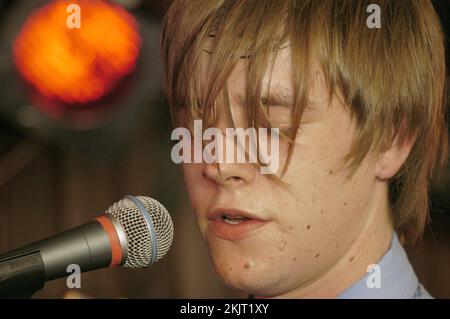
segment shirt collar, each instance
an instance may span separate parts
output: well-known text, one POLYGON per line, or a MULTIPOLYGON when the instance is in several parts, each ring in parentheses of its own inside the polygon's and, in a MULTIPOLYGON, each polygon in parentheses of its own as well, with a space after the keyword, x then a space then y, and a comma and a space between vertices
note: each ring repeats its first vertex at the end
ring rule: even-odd
POLYGON ((396 233, 394 232, 391 242, 390 248, 377 264, 378 267, 367 274, 337 297, 340 299, 393 299, 393 298, 406 299, 413 298, 419 285, 418 279, 409 261, 405 251, 400 243, 396 233), (378 288, 372 284, 376 271, 380 277, 378 288))

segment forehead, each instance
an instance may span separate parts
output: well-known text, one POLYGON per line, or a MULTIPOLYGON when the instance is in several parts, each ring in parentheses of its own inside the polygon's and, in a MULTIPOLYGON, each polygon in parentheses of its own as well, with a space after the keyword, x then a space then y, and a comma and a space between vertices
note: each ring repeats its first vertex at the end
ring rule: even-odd
MULTIPOLYGON (((261 96, 267 96, 273 94, 285 97, 291 97, 295 94, 294 89, 293 72, 296 72, 292 63, 292 47, 287 43, 278 50, 273 53, 264 69, 264 75, 261 81, 261 96)), ((238 61, 232 70, 226 84, 231 97, 244 97, 246 94, 246 80, 249 75, 248 69, 250 56, 246 56, 238 61)), ((310 99, 315 101, 323 99, 328 89, 324 73, 317 59, 313 57, 308 71, 310 74, 308 86, 310 87, 309 94, 310 99)), ((206 50, 202 53, 202 75, 203 81, 207 81, 209 71, 208 67, 211 59, 210 49, 211 43, 209 43, 206 50)), ((210 87, 211 83, 204 82, 206 88, 210 87)))
MULTIPOLYGON (((264 75, 261 81, 261 91, 263 95, 274 90, 288 92, 292 92, 292 70, 291 47, 286 47, 276 52, 274 52, 264 69, 264 75)), ((227 82, 228 88, 232 91, 243 93, 245 89, 245 82, 248 75, 248 59, 241 59, 236 64, 227 82)))
MULTIPOLYGON (((263 66, 263 76, 261 80, 261 90, 263 94, 276 89, 277 90, 285 93, 292 92, 292 51, 290 46, 286 44, 272 54, 268 60, 267 65, 263 66)), ((253 56, 242 53, 241 57, 233 67, 231 72, 226 82, 228 91, 233 92, 236 94, 244 94, 246 87, 247 76, 249 76, 249 61, 253 56)), ((201 57, 201 82, 207 88, 212 84, 208 82, 208 75, 211 73, 209 67, 211 62, 212 56, 211 54, 212 46, 211 40, 208 40, 203 47, 203 51, 201 57)))

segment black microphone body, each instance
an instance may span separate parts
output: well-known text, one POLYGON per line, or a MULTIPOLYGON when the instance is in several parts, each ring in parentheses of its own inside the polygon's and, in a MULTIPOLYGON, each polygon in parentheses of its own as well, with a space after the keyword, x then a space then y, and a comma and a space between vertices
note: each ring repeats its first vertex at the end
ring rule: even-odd
POLYGON ((173 224, 170 216, 165 208, 156 200, 143 196, 128 196, 109 207, 105 214, 95 220, 69 230, 14 250, 0 256, 0 297, 12 297, 25 298, 30 297, 37 291, 43 288, 45 282, 70 275, 67 267, 74 264, 80 267, 80 273, 110 266, 119 266, 127 268, 137 268, 148 267, 164 256, 170 247, 173 239, 173 224))
MULTIPOLYGON (((51 280, 67 276, 67 269, 68 265, 75 264, 79 266, 82 272, 107 267, 111 264, 112 254, 108 235, 107 234, 100 223, 96 221, 92 221, 83 225, 36 242, 27 245, 23 247, 7 253, 0 256, 0 296, 5 295, 11 297, 10 292, 16 290, 17 281, 22 282, 20 273, 28 274, 30 272, 35 273, 44 271, 38 277, 38 281, 42 281, 41 289, 45 282, 51 280), (37 268, 42 268, 38 272, 37 268)), ((31 288, 38 284, 34 281, 30 283, 31 288)))
POLYGON ((98 221, 92 221, 82 225, 28 245, 2 255, 0 255, 0 264, 5 259, 9 260, 13 256, 22 254, 29 251, 39 251, 46 269, 45 278, 47 281, 59 278, 67 275, 66 270, 68 265, 73 264, 79 265, 82 271, 87 271, 108 266, 111 261, 111 251, 108 236, 98 221))
POLYGON ((43 288, 45 281, 45 268, 39 251, 30 251, 13 255, 9 258, 4 258, 0 263, 0 298, 31 298, 34 293, 43 288))

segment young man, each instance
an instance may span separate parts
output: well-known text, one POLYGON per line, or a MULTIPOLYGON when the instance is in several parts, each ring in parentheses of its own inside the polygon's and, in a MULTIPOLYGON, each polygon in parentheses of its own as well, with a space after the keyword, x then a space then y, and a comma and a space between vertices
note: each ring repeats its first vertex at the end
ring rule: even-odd
POLYGON ((184 163, 183 168, 188 192, 201 233, 208 244, 210 255, 217 272, 227 284, 257 297, 308 298, 425 298, 430 296, 419 283, 400 243, 413 242, 420 237, 428 216, 428 181, 436 163, 446 158, 447 143, 444 101, 445 66, 443 36, 438 18, 430 1, 378 0, 375 7, 372 0, 275 0, 174 0, 164 20, 162 46, 165 65, 167 94, 176 126, 192 128, 194 119, 202 119, 203 128, 217 126, 223 133, 229 127, 279 128, 281 138, 279 147, 280 167, 273 175, 261 174, 261 164, 220 162, 184 163))

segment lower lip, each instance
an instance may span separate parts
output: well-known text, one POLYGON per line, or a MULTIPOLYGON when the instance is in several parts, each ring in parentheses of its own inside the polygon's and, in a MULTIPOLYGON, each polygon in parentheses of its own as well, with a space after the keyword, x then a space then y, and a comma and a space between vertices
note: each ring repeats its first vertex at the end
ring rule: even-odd
POLYGON ((268 221, 263 221, 256 219, 247 219, 243 221, 238 224, 232 224, 226 223, 222 218, 217 220, 211 221, 210 225, 210 229, 213 235, 220 238, 227 240, 234 241, 238 241, 244 239, 254 233, 258 229, 265 225, 268 221))

